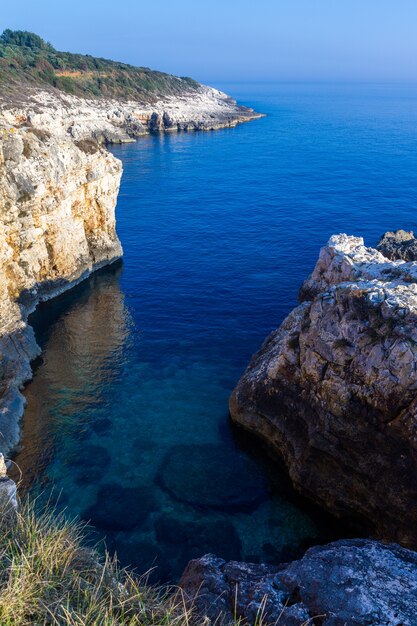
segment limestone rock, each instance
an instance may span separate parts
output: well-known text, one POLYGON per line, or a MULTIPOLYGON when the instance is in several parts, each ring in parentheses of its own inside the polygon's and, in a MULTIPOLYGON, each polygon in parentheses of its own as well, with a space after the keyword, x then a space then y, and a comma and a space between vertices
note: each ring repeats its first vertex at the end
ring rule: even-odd
POLYGON ((378 243, 377 248, 385 257, 392 259, 401 259, 405 261, 417 261, 417 240, 414 235, 413 231, 396 230, 398 231, 385 233, 378 243))
POLYGON ((0 114, 0 393, 0 450, 9 451, 17 444, 19 435, 17 420, 23 413, 23 398, 19 390, 24 382, 31 377, 30 361, 40 353, 32 329, 27 326, 26 319, 39 300, 45 300, 67 289, 96 269, 120 257, 123 252, 116 234, 114 212, 121 174, 121 163, 105 150, 87 151, 76 146, 71 139, 36 131, 29 127, 18 128, 1 124, 0 114))
POLYGON ((337 235, 323 248, 313 273, 299 292, 304 302, 290 313, 279 329, 273 332, 252 360, 233 393, 230 404, 232 419, 264 440, 274 454, 285 463, 296 488, 336 515, 360 519, 382 538, 398 542, 409 547, 417 546, 417 263, 388 259, 375 249, 365 247, 362 238, 337 235))
MULTIPOLYGON (((53 135, 69 138, 78 141, 85 139, 93 139, 100 143, 120 143, 132 141, 136 138, 151 131, 167 130, 176 131, 212 130, 231 127, 263 116, 249 108, 240 106, 231 98, 221 91, 201 84, 198 89, 193 89, 177 95, 168 95, 162 99, 152 103, 131 101, 121 102, 116 100, 94 99, 89 100, 54 90, 44 91, 26 88, 24 98, 20 103, 15 95, 12 104, 0 92, 0 118, 11 127, 28 126, 53 135)), ((16 158, 21 148, 19 138, 8 141, 6 149, 8 159, 16 158)))
POLYGON ((14 513, 18 508, 16 483, 7 476, 7 468, 3 454, 0 453, 0 514, 5 515, 11 512, 14 513))
POLYGON ((16 511, 18 507, 17 498, 17 490, 16 485, 13 480, 7 477, 2 477, 0 480, 0 510, 3 514, 12 511, 16 511))
POLYGON ((386 545, 371 540, 345 540, 310 549, 303 558, 288 565, 282 565, 278 567, 235 562, 227 562, 212 555, 207 555, 189 563, 180 582, 188 601, 194 604, 199 614, 211 624, 218 623, 219 614, 223 615, 225 623, 232 623, 235 615, 246 620, 251 626, 262 613, 265 624, 274 624, 278 622, 280 626, 302 626, 307 624, 328 626, 415 626, 417 611, 417 554, 394 544, 386 545))

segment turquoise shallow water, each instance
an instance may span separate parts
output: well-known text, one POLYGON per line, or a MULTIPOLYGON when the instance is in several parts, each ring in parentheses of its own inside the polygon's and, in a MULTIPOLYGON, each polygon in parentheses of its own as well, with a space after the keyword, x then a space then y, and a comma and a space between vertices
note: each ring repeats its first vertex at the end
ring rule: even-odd
POLYGON ((296 556, 308 545, 342 534, 345 530, 295 497, 281 471, 263 459, 256 446, 233 430, 228 421, 228 397, 251 355, 296 303, 298 286, 313 267, 320 247, 333 232, 363 235, 370 245, 388 228, 414 228, 417 193, 417 87, 404 85, 231 85, 219 86, 269 116, 234 129, 208 133, 148 136, 133 144, 111 149, 125 164, 117 211, 118 231, 125 253, 123 263, 103 271, 53 302, 42 304, 31 318, 44 353, 26 390, 27 403, 21 452, 15 457, 23 472, 25 487, 45 498, 52 492, 69 514, 89 519, 124 563, 143 569, 157 564, 156 579, 175 580, 189 559, 210 551, 225 557, 274 562, 296 556))

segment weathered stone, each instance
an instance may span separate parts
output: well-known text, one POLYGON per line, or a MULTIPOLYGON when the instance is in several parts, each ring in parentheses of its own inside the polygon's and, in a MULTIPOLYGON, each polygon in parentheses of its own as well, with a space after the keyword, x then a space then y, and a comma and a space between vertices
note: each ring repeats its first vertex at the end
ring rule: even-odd
POLYGON ((381 538, 397 541, 409 547, 417 546, 417 264, 389 260, 378 251, 365 247, 361 238, 337 235, 322 250, 314 271, 301 290, 302 304, 291 312, 278 330, 273 332, 253 359, 234 391, 230 404, 232 420, 261 437, 285 465, 296 488, 336 515, 359 518, 372 526, 381 538))
POLYGON ((4 457, 4 455, 0 453, 0 479, 2 479, 6 477, 7 475, 7 468, 6 463, 4 457))
POLYGON ((256 507, 267 495, 266 485, 262 474, 256 464, 242 455, 232 459, 227 458, 229 453, 228 449, 220 445, 212 444, 205 445, 181 445, 173 447, 168 453, 160 469, 159 478, 161 485, 171 496, 180 501, 204 508, 215 508, 223 510, 250 510, 256 507))
POLYGON ((394 544, 386 545, 371 540, 346 540, 310 549, 303 558, 290 564, 277 567, 225 561, 210 554, 189 563, 180 582, 188 601, 194 605, 202 618, 208 618, 213 625, 222 613, 226 623, 232 623, 235 616, 245 619, 250 624, 255 624, 261 613, 266 624, 274 624, 278 622, 280 626, 300 626, 308 624, 326 626, 415 626, 417 611, 417 554, 394 544))
POLYGON ((0 515, 6 515, 10 513, 14 513, 18 508, 16 483, 7 476, 7 468, 4 455, 0 453, 0 515))
POLYGON ((0 478, 0 510, 4 515, 4 512, 12 511, 16 511, 18 507, 17 498, 17 490, 16 485, 13 480, 7 477, 2 477, 4 478, 0 478))
POLYGON ((55 137, 26 128, 2 128, 0 111, 0 202, 1 210, 0 228, 0 450, 9 451, 17 444, 19 435, 17 421, 23 411, 23 398, 19 390, 25 381, 31 377, 30 363, 39 353, 32 330, 26 323, 27 316, 40 299, 45 300, 67 289, 96 269, 120 257, 122 250, 116 234, 114 212, 121 174, 121 163, 110 154, 99 149, 95 152, 87 153, 64 136, 55 137))
POLYGON ((398 230, 393 232, 388 232, 383 235, 377 245, 377 249, 386 257, 393 260, 416 261, 417 259, 417 240, 414 235, 413 231, 398 230))

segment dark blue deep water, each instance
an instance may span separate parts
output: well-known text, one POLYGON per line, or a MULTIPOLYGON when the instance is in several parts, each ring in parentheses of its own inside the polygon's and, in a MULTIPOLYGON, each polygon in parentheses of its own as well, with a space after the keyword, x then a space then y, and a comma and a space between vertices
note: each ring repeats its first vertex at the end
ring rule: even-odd
POLYGON ((56 300, 40 306, 31 318, 44 354, 26 391, 27 403, 21 452, 15 457, 22 470, 25 487, 46 497, 52 492, 69 514, 89 518, 112 550, 116 550, 124 564, 132 564, 143 570, 157 564, 157 579, 175 580, 189 559, 210 551, 226 558, 275 561, 299 554, 307 545, 343 533, 341 528, 295 497, 280 470, 263 460, 255 444, 233 430, 228 421, 228 397, 251 355, 297 302, 297 288, 313 267, 320 247, 333 232, 363 235, 370 245, 387 229, 416 227, 417 179, 417 87, 401 85, 365 85, 236 84, 219 86, 269 116, 234 129, 209 133, 148 136, 131 145, 111 148, 125 164, 117 212, 118 232, 125 251, 124 262, 102 272, 56 300))

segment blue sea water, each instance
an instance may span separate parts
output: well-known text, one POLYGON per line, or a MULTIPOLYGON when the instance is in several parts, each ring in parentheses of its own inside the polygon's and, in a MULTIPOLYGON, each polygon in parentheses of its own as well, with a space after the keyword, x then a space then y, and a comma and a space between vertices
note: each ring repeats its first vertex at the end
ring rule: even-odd
POLYGON ((25 392, 28 403, 23 425, 22 449, 16 456, 26 489, 47 498, 52 492, 69 514, 89 519, 124 563, 143 569, 157 565, 156 578, 175 581, 189 559, 210 551, 224 557, 276 562, 299 554, 307 545, 343 534, 344 529, 294 495, 283 472, 268 462, 255 443, 236 432, 228 422, 228 397, 252 354, 297 302, 298 287, 314 266, 319 250, 331 234, 341 232, 362 236, 372 246, 386 229, 416 228, 417 178, 417 85, 233 84, 218 86, 268 116, 233 129, 207 133, 152 135, 133 144, 110 148, 123 161, 124 172, 117 209, 117 229, 124 248, 124 263, 104 270, 52 302, 40 305, 31 318, 44 353, 25 392))

